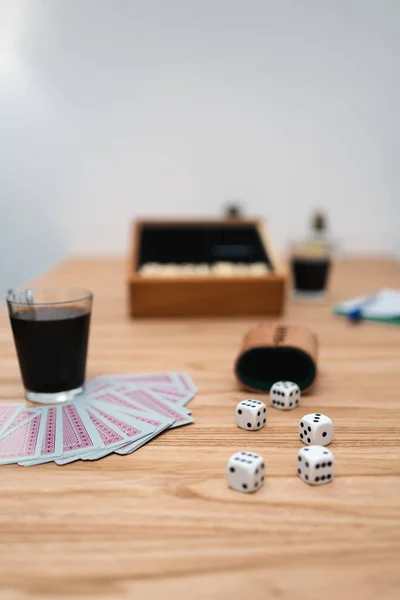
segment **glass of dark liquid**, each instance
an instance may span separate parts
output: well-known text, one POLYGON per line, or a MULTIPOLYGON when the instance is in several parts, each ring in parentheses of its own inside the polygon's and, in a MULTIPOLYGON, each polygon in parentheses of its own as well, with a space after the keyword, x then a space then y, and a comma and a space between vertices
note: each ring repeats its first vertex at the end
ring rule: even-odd
POLYGON ((331 262, 330 252, 326 245, 307 244, 302 246, 294 246, 292 250, 291 261, 291 266, 294 292, 297 297, 317 298, 323 298, 326 294, 331 262))
POLYGON ((7 302, 14 339, 26 397, 29 401, 45 404, 61 403, 69 400, 83 391, 85 378, 92 300, 93 296, 90 291, 70 288, 55 288, 51 289, 17 289, 8 291, 7 302))

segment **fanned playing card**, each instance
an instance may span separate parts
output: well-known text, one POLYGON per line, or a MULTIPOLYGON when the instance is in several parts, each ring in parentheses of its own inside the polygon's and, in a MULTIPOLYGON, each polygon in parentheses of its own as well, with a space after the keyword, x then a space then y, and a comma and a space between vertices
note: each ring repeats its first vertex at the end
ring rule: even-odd
POLYGON ((22 404, 0 404, 0 439, 3 434, 21 410, 22 408, 22 404))
POLYGON ((132 386, 128 388, 124 387, 119 390, 125 397, 134 402, 135 406, 145 409, 174 420, 174 422, 171 426, 171 429, 195 422, 190 415, 190 411, 181 406, 172 404, 166 400, 165 400, 158 394, 145 389, 136 388, 135 390, 132 386))
MULTIPOLYGON (((152 425, 155 427, 154 431, 140 440, 124 446, 115 452, 119 454, 124 455, 132 453, 139 448, 167 429, 173 424, 173 420, 171 419, 148 412, 140 414, 141 413, 137 414, 136 418, 141 421, 143 421, 152 425)), ((124 413, 123 408, 120 412, 124 413)))
POLYGON ((40 452, 41 446, 41 441, 43 436, 44 424, 43 413, 39 413, 16 429, 11 433, 0 440, 0 464, 9 464, 37 457, 40 452))
POLYGON ((126 443, 129 437, 121 431, 117 431, 115 427, 112 427, 100 418, 96 411, 90 407, 87 407, 88 414, 102 439, 104 445, 104 449, 99 451, 95 451, 92 453, 83 455, 81 460, 95 460, 111 453, 122 445, 126 443))
POLYGON ((175 379, 182 388, 188 392, 192 393, 194 395, 198 391, 192 380, 188 374, 183 372, 178 372, 173 374, 173 375, 175 379))
POLYGON ((37 458, 25 461, 19 461, 18 464, 25 466, 33 466, 38 464, 42 464, 53 461, 56 458, 61 456, 63 451, 62 413, 62 406, 51 406, 42 409, 43 411, 43 419, 45 420, 44 431, 40 453, 40 454, 37 458))
POLYGON ((103 439, 105 444, 105 448, 85 456, 83 459, 87 460, 92 460, 100 458, 115 451, 115 449, 138 440, 153 432, 154 427, 147 423, 138 420, 130 415, 121 413, 115 407, 111 407, 103 403, 97 403, 96 405, 92 404, 87 405, 86 408, 96 427, 99 428, 99 433, 107 431, 107 436, 111 437, 110 441, 103 439))
POLYGON ((73 460, 77 460, 85 454, 104 447, 103 441, 91 421, 85 409, 80 407, 79 403, 69 403, 62 406, 63 440, 63 453, 61 459, 56 459, 55 462, 60 465, 73 460))
POLYGON ((132 385, 135 388, 139 387, 153 391, 160 395, 166 400, 184 406, 192 400, 195 394, 196 388, 188 375, 180 373, 167 373, 165 374, 155 374, 152 379, 152 375, 129 375, 103 376, 87 381, 85 385, 85 395, 90 395, 100 390, 111 389, 115 389, 123 385, 128 387, 132 385))
POLYGON ((16 415, 16 417, 9 423, 7 427, 4 431, 1 437, 5 437, 12 433, 17 429, 35 416, 41 413, 41 409, 30 409, 22 407, 16 415))
POLYGON ((174 405, 160 398, 156 394, 145 389, 135 388, 131 387, 127 388, 123 388, 119 391, 110 390, 100 391, 93 395, 91 399, 93 402, 100 401, 123 406, 127 408, 145 411, 149 411, 173 420, 175 422, 170 426, 173 428, 188 424, 193 422, 193 418, 188 415, 188 411, 180 406, 174 405))
POLYGON ((99 380, 107 380, 115 382, 122 382, 133 383, 139 385, 151 385, 155 383, 160 384, 168 384, 174 387, 184 387, 186 390, 186 380, 184 386, 179 379, 177 373, 156 373, 154 374, 123 374, 111 376, 103 376, 96 378, 99 380))
POLYGON ((145 412, 141 410, 127 408, 123 405, 119 406, 116 404, 109 404, 98 401, 92 404, 103 417, 111 418, 115 416, 120 419, 124 419, 134 423, 138 428, 138 422, 140 428, 147 431, 146 435, 142 436, 139 440, 131 440, 131 442, 113 451, 119 454, 127 454, 132 452, 139 447, 145 444, 170 426, 173 422, 173 420, 148 411, 145 412))
POLYGON ((27 408, 21 404, 0 404, 0 464, 17 463, 24 466, 33 466, 53 461, 60 466, 78 460, 95 460, 114 452, 122 455, 130 454, 166 430, 192 423, 191 411, 184 407, 194 396, 196 389, 189 375, 182 372, 170 372, 151 374, 130 374, 96 378, 86 382, 84 393, 64 405, 27 408))
POLYGON ((186 392, 176 388, 169 388, 154 384, 155 385, 143 386, 144 389, 147 389, 160 395, 166 400, 170 402, 184 406, 190 402, 193 398, 193 394, 190 392, 186 392))

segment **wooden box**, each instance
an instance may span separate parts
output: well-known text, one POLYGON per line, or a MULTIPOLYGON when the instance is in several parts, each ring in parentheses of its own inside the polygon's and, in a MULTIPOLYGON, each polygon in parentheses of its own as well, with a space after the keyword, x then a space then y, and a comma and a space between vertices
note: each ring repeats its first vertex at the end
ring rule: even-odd
POLYGON ((246 315, 278 315, 283 311, 286 276, 271 243, 269 236, 259 221, 239 220, 175 220, 163 221, 141 220, 133 224, 133 242, 130 255, 128 284, 129 312, 132 317, 223 316, 246 315), (211 273, 194 277, 181 275, 164 277, 145 276, 140 272, 144 265, 151 263, 180 265, 188 263, 192 265, 207 264, 210 268, 221 263, 230 265, 262 263, 267 266, 269 272, 258 275, 223 276, 211 273))

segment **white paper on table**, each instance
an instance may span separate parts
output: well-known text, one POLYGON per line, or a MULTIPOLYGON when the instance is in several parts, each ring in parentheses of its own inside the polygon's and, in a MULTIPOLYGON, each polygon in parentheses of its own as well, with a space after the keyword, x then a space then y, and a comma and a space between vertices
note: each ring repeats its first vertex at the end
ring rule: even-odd
POLYGON ((359 307, 361 308, 362 313, 365 318, 388 319, 398 317, 400 316, 400 291, 389 289, 382 289, 374 295, 369 295, 363 296, 343 302, 337 304, 335 308, 342 313, 346 314, 359 307), (365 308, 363 305, 365 302, 365 308))

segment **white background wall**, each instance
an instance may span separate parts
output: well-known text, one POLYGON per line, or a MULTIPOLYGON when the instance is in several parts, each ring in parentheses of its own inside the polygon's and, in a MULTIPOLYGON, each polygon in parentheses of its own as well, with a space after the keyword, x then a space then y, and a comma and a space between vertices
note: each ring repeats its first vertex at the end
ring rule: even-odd
POLYGON ((399 236, 400 214, 400 4, 395 0, 0 0, 0 286, 15 284, 71 252, 125 252, 129 219, 138 215, 216 214, 227 199, 242 197, 249 213, 265 215, 281 248, 304 232, 310 212, 317 206, 328 210, 333 234, 347 251, 390 252, 400 248, 399 236))

